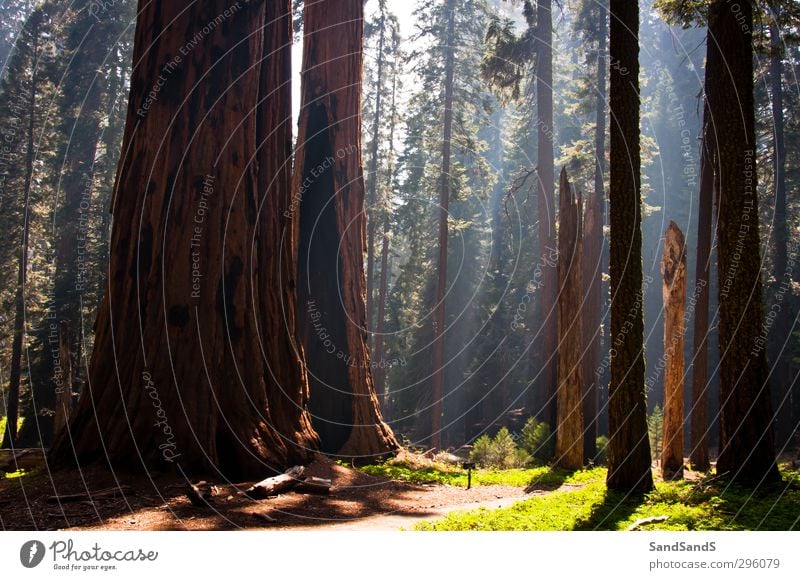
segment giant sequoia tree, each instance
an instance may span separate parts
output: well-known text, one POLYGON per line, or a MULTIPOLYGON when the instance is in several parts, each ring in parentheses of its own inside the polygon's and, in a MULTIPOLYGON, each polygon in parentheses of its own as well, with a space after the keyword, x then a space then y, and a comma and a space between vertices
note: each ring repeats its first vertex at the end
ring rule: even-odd
POLYGON ((301 323, 310 387, 310 411, 324 451, 353 457, 382 455, 398 447, 393 434, 382 418, 372 379, 367 338, 363 267, 365 238, 364 199, 365 188, 361 164, 360 106, 362 61, 363 3, 359 0, 344 0, 335 2, 310 2, 304 6, 304 48, 302 74, 301 105, 295 163, 293 204, 288 213, 293 218, 299 243, 297 313, 301 323))
POLYGON ((609 393, 608 485, 611 490, 648 492, 653 486, 648 432, 644 372, 643 339, 643 289, 642 258, 639 102, 639 49, 638 36, 639 24, 638 3, 627 0, 610 0, 610 28, 609 57, 611 61, 610 84, 611 137, 610 146, 610 206, 611 378, 609 393))
POLYGON ((717 0, 708 7, 709 43, 714 43, 725 61, 724 70, 713 76, 714 81, 707 86, 708 105, 714 122, 718 155, 719 203, 718 251, 720 374, 720 441, 717 471, 744 483, 754 484, 780 479, 775 460, 769 383, 769 370, 764 350, 757 345, 762 329, 762 289, 760 268, 758 195, 757 188, 752 45, 753 5, 747 1, 733 5, 723 0, 717 0))
POLYGON ((100 309, 88 381, 68 431, 57 439, 50 454, 57 463, 106 459, 114 466, 149 467, 173 464, 183 471, 216 470, 233 477, 255 476, 306 458, 317 443, 306 409, 307 389, 300 352, 295 346, 293 231, 284 215, 290 204, 288 163, 291 147, 291 111, 290 72, 291 24, 289 2, 231 4, 226 0, 205 0, 186 7, 179 4, 143 3, 137 19, 130 100, 113 204, 114 223, 107 290, 100 309))

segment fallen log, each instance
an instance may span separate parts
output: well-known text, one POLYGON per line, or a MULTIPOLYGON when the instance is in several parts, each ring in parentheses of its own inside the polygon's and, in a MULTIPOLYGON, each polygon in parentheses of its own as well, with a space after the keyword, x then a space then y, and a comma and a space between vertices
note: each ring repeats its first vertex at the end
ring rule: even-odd
POLYGON ((320 494, 323 495, 330 493, 332 484, 332 480, 330 479, 308 476, 299 481, 293 489, 293 491, 300 493, 320 494))
POLYGON ((50 496, 46 499, 46 503, 50 504, 61 503, 67 503, 85 501, 91 502, 100 499, 112 498, 120 496, 129 495, 133 495, 133 489, 129 486, 121 486, 117 487, 92 492, 86 492, 70 494, 50 496))
POLYGON ((296 466, 289 469, 283 474, 265 479, 247 489, 244 493, 252 499, 261 499, 281 493, 295 487, 300 481, 306 469, 302 466, 296 466))
POLYGON ((645 518, 635 521, 626 531, 635 531, 641 527, 648 524, 657 523, 663 522, 668 520, 670 516, 657 516, 653 517, 645 518))

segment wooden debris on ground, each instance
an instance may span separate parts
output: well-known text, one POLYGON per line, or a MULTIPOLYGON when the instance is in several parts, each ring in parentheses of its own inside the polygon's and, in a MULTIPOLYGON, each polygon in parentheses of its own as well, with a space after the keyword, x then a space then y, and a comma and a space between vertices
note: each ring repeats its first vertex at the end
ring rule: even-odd
POLYGON ((305 475, 305 469, 302 465, 289 468, 285 473, 265 479, 253 485, 243 492, 251 499, 262 499, 280 494, 289 491, 300 493, 317 494, 323 495, 331 493, 332 483, 331 479, 305 475))
POLYGON ((296 466, 289 469, 283 474, 265 479, 257 483, 245 490, 245 494, 252 499, 263 499, 267 497, 277 495, 296 486, 304 474, 305 470, 304 466, 296 466))
POLYGON ((636 520, 626 531, 635 531, 644 526, 649 524, 665 522, 669 519, 669 516, 655 516, 636 520))

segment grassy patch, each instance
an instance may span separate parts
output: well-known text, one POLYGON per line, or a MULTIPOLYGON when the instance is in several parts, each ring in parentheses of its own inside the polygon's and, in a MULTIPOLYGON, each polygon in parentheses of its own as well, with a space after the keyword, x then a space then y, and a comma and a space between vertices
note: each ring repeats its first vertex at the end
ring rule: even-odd
MULTIPOLYGON (((439 464, 416 468, 396 463, 386 463, 382 464, 366 466, 359 469, 371 475, 419 484, 430 483, 466 487, 467 483, 467 474, 466 470, 453 466, 439 464)), ((563 479, 563 475, 546 467, 501 470, 485 469, 472 470, 472 485, 476 486, 489 485, 503 485, 521 487, 526 487, 530 485, 546 487, 557 487, 563 479)))
POLYGON ((417 530, 625 530, 639 519, 657 516, 668 516, 667 521, 644 526, 650 530, 788 530, 800 528, 800 474, 796 471, 784 471, 784 483, 756 492, 720 481, 680 482, 658 483, 655 492, 637 498, 607 491, 605 487, 605 469, 595 469, 574 474, 578 482, 586 485, 580 489, 560 491, 522 501, 510 507, 496 510, 483 509, 466 512, 455 512, 438 521, 418 523, 417 530))

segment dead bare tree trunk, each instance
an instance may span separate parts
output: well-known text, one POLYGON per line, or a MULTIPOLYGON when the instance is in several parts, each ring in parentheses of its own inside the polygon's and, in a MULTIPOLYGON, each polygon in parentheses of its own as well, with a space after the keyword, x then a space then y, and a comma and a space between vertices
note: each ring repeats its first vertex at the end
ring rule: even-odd
POLYGON ((385 455, 398 447, 395 437, 382 418, 370 368, 370 356, 367 344, 364 268, 365 224, 364 214, 365 190, 361 161, 361 97, 363 6, 362 0, 343 0, 338 2, 311 2, 304 5, 304 45, 300 112, 293 183, 294 198, 300 218, 294 221, 299 243, 298 266, 298 317, 301 323, 310 387, 309 406, 323 451, 348 457, 374 458, 385 455))
POLYGON ((666 480, 675 480, 683 477, 684 417, 684 351, 686 284, 686 251, 684 235, 675 222, 671 221, 665 234, 662 264, 664 312, 664 355, 665 359, 664 396, 663 444, 661 460, 662 477, 666 480))
POLYGON ((583 247, 583 228, 582 201, 580 193, 574 194, 565 169, 561 170, 559 182, 559 220, 558 243, 559 256, 558 263, 559 284, 558 305, 558 331, 559 345, 555 465, 565 469, 575 470, 584 467, 584 426, 582 409, 583 371, 581 356, 583 351, 581 318, 583 293, 581 264, 583 247))

